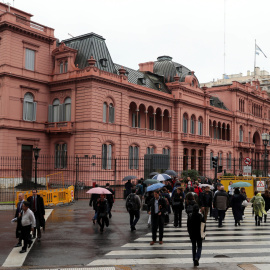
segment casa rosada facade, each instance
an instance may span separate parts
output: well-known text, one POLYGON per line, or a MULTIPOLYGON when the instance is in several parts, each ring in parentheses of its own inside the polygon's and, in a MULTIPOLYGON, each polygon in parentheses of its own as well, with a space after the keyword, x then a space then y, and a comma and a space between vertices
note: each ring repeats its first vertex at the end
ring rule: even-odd
POLYGON ((139 69, 135 70, 113 62, 103 37, 92 33, 59 42, 54 36, 54 30, 31 20, 32 15, 0 3, 0 156, 30 156, 33 147, 41 147, 41 155, 55 155, 60 159, 65 156, 95 156, 103 158, 102 170, 112 170, 110 160, 114 157, 126 157, 130 160, 129 169, 136 170, 136 158, 144 158, 144 154, 162 154, 184 158, 180 170, 193 169, 208 171, 209 176, 215 172, 210 161, 212 156, 218 156, 223 169, 232 170, 232 160, 247 157, 257 160, 261 159, 264 148, 261 137, 262 133, 270 131, 270 100, 266 92, 261 90, 259 82, 241 84, 237 82, 227 85, 210 88, 201 87, 193 71, 165 56, 158 57, 156 61, 151 61, 139 64, 139 69))

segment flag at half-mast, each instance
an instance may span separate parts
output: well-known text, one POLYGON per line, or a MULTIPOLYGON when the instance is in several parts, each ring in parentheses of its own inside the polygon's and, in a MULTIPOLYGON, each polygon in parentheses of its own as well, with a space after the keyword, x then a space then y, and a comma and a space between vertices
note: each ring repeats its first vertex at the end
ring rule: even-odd
POLYGON ((257 55, 259 55, 260 51, 267 59, 267 57, 257 44, 256 43, 256 47, 255 50, 257 55))

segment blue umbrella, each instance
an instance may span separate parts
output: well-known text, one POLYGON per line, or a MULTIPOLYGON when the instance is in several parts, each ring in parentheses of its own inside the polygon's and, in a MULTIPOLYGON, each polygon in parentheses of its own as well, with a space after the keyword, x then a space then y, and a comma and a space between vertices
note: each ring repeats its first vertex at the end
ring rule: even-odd
POLYGON ((161 188, 165 186, 165 185, 161 183, 157 183, 152 185, 148 187, 147 188, 147 192, 156 190, 161 188))
POLYGON ((237 182, 235 183, 234 183, 230 186, 234 188, 237 187, 249 187, 253 185, 248 182, 237 182))
POLYGON ((168 175, 166 174, 158 174, 156 175, 151 179, 156 179, 160 181, 164 181, 172 178, 168 175))

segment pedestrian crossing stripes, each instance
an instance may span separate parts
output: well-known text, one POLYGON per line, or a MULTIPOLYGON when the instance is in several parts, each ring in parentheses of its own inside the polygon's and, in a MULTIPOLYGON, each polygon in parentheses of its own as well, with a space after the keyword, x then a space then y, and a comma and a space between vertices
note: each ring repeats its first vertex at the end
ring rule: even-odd
MULTIPOLYGON (((235 226, 235 222, 232 214, 231 209, 228 210, 222 228, 218 228, 218 222, 213 219, 208 217, 206 228, 206 239, 203 244, 202 256, 200 260, 200 264, 233 263, 270 263, 270 258, 268 255, 270 251, 270 223, 261 223, 261 226, 255 226, 255 220, 252 214, 252 209, 250 206, 245 209, 245 219, 241 222, 241 226, 235 226)), ((183 216, 182 227, 174 228, 173 224, 168 224, 164 229, 163 245, 156 244, 152 246, 148 245, 152 241, 151 232, 137 239, 131 243, 128 243, 119 248, 108 253, 101 259, 95 260, 87 265, 90 266, 101 266, 124 265, 166 265, 193 264, 192 257, 191 245, 186 226, 186 217, 183 216)), ((171 215, 171 221, 173 221, 173 215, 171 215)))

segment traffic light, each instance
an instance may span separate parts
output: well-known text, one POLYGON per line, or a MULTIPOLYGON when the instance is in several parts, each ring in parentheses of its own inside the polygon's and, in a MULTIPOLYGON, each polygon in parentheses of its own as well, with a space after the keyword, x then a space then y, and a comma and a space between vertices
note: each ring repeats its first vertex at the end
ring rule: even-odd
POLYGON ((212 160, 213 168, 217 168, 218 158, 217 156, 213 157, 212 156, 212 160))

